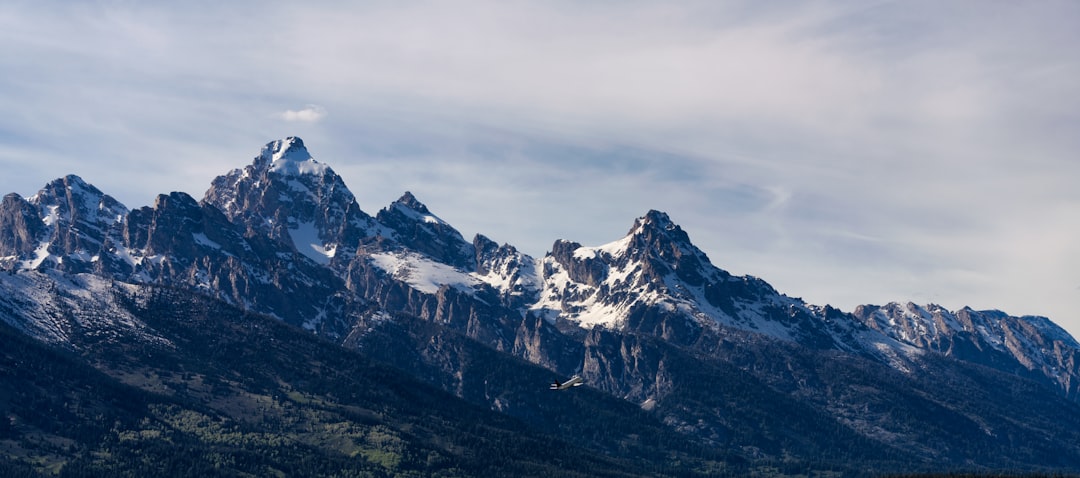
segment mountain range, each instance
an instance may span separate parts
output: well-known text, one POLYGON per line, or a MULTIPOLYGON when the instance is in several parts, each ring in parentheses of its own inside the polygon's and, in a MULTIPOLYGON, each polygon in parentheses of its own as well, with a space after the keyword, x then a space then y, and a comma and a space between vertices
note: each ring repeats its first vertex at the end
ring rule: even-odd
POLYGON ((30 198, 8 193, 0 204, 0 329, 4 344, 0 371, 0 458, 15 475, 208 474, 524 476, 549 474, 630 476, 801 475, 817 472, 858 475, 940 472, 1080 473, 1080 343, 1048 318, 899 302, 844 311, 781 294, 761 278, 732 275, 715 265, 668 214, 653 210, 634 220, 625 237, 595 247, 558 239, 542 258, 478 234, 470 241, 409 192, 372 216, 361 209, 340 176, 309 153, 301 138, 291 137, 266 144, 252 163, 215 178, 200 201, 181 191, 159 195, 151 206, 130 209, 75 175, 55 179, 30 198), (547 382, 578 374, 588 386, 548 393, 547 382))

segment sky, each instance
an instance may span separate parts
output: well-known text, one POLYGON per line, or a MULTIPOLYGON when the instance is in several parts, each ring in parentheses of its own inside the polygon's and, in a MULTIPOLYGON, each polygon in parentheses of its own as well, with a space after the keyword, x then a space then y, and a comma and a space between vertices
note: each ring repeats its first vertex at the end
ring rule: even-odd
POLYGON ((1080 2, 1063 1, 559 1, 208 1, 176 2, 10 0, 0 5, 0 192, 30 196, 51 180, 74 173, 131 208, 150 205, 157 194, 183 190, 200 200, 214 177, 251 163, 264 143, 289 136, 301 136, 313 156, 341 175, 364 211, 374 214, 408 190, 468 238, 477 233, 540 257, 560 238, 594 246, 620 239, 650 208, 667 212, 720 269, 763 278, 784 294, 850 311, 860 304, 912 302, 1046 316, 1080 337, 1080 2))

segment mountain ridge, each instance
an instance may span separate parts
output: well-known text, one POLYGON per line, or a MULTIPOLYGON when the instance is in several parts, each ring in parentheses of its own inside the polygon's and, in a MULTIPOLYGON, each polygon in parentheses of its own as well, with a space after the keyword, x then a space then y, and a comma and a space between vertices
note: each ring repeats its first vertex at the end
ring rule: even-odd
MULTIPOLYGON (((500 413, 524 413, 511 400, 468 376, 491 366, 471 366, 463 357, 480 355, 527 361, 561 376, 579 372, 595 389, 639 406, 674 430, 742 460, 773 462, 788 454, 807 463, 822 452, 813 442, 882 447, 881 458, 915 460, 899 450, 941 440, 943 448, 924 450, 929 464, 1012 466, 1037 470, 1037 455, 1061 442, 1043 442, 1015 462, 986 453, 1038 436, 1066 433, 1041 414, 1071 414, 1080 407, 1080 343, 1048 318, 913 304, 863 305, 850 313, 783 295, 759 277, 734 275, 714 265, 667 213, 652 209, 637 219, 623 238, 595 247, 560 239, 538 259, 477 233, 470 242, 409 191, 374 215, 365 213, 332 167, 316 161, 298 137, 269 142, 249 165, 214 178, 201 201, 181 192, 159 195, 153 205, 130 210, 72 174, 54 181, 28 200, 11 193, 0 202, 0 268, 17 277, 45 274, 39 280, 83 283, 64 304, 108 310, 104 296, 139 285, 189 290, 252 313, 265 314, 341 345, 375 356, 467 400, 500 413), (1045 388, 1044 407, 1030 419, 1042 429, 1008 424, 1007 397, 994 398, 985 387, 1002 382, 1026 395, 1045 388), (778 407, 803 409, 806 421, 765 418, 778 407), (951 377, 974 392, 966 395, 949 388, 948 380, 928 377, 951 377), (965 425, 956 431, 935 425, 935 415, 965 425), (744 392, 726 390, 717 376, 744 385, 744 392), (967 395, 984 397, 996 403, 981 407, 967 395), (888 407, 905 411, 897 417, 875 410, 888 407), (753 430, 752 419, 767 425, 767 430, 753 430), (752 394, 761 405, 741 403, 752 394), (858 389, 842 380, 858 377, 858 389)), ((71 322, 59 312, 65 307, 36 308, 24 302, 0 301, 0 319, 45 342, 63 346, 71 322)), ((1067 453, 1061 466, 1080 468, 1080 450, 1061 445, 1067 453)), ((112 329, 91 321, 78 327, 112 329)), ((136 335, 138 327, 109 332, 136 335)))
MULTIPOLYGON (((1012 327, 990 327, 987 317, 994 315, 998 324, 1012 315, 966 309, 939 314, 938 322, 905 320, 899 303, 858 306, 846 323, 826 320, 825 309, 779 293, 763 280, 750 276, 737 277, 714 266, 667 213, 651 210, 636 220, 625 237, 594 248, 559 239, 544 258, 534 259, 505 244, 502 250, 480 233, 470 242, 408 191, 373 217, 362 210, 341 178, 329 166, 316 161, 298 136, 267 143, 250 165, 215 178, 201 201, 203 213, 193 213, 196 203, 183 192, 159 196, 153 206, 131 210, 72 174, 56 180, 28 199, 9 194, 0 221, 10 233, 0 246, 5 251, 0 261, 6 269, 52 267, 71 272, 94 272, 128 280, 173 280, 177 267, 187 266, 188 281, 197 285, 211 271, 187 264, 175 265, 166 257, 153 262, 140 257, 189 256, 197 249, 216 248, 235 258, 253 247, 244 241, 262 235, 291 246, 296 256, 281 264, 290 271, 306 258, 315 263, 314 271, 325 265, 343 278, 358 256, 369 263, 361 268, 391 269, 389 275, 411 275, 413 286, 428 294, 453 281, 466 292, 486 283, 507 301, 517 296, 516 308, 587 328, 598 325, 610 328, 646 327, 659 336, 690 343, 713 323, 814 346, 875 354, 886 344, 901 352, 905 345, 947 354, 967 347, 1011 354, 1025 367, 1042 369, 1047 376, 1060 375, 1078 342, 1047 318, 1037 318, 1042 327, 1026 325, 1037 319, 1011 318, 1012 327), (482 262, 498 250, 514 257, 513 268, 491 277, 492 268, 482 262), (246 227, 241 236, 213 239, 208 235, 230 230, 206 205, 215 206, 229 221, 246 227), (187 231, 160 222, 173 214, 188 215, 184 222, 203 225, 187 231), (913 326, 925 331, 928 324, 947 326, 932 339, 915 338, 913 326), (659 318, 672 312, 691 319, 688 326, 659 318), (1058 356, 1056 362, 1031 353, 1033 348, 1058 356), (982 320, 959 325, 956 317, 976 317, 982 320), (155 212, 176 207, 189 211, 161 215, 155 212), (428 284, 419 270, 438 277, 428 284), (177 237, 191 233, 191 240, 176 244, 177 237), (856 337, 880 332, 867 343, 856 337), (30 217, 35 206, 40 223, 30 217), (540 297, 531 303, 522 297, 540 297)), ((1060 384, 1071 397, 1077 393, 1076 371, 1066 367, 1060 384)), ((279 286, 283 277, 243 279, 279 286)), ((301 282, 312 283, 311 275, 324 275, 312 271, 301 282)), ((318 319, 309 316, 301 321, 313 325, 318 319)), ((284 312, 266 310, 281 317, 284 312)))
MULTIPOLYGON (((373 217, 364 212, 339 176, 327 165, 315 161, 300 137, 291 137, 267 143, 252 164, 214 179, 200 204, 216 206, 231 222, 245 225, 244 237, 266 236, 289 245, 299 254, 284 266, 291 271, 304 257, 345 277, 357 255, 373 262, 361 268, 392 269, 391 275, 421 270, 443 276, 424 286, 415 273, 413 285, 431 293, 444 283, 458 281, 462 291, 487 283, 505 298, 539 296, 535 302, 517 300, 518 308, 585 327, 624 327, 630 318, 651 315, 649 322, 635 325, 650 327, 660 336, 689 343, 714 322, 786 340, 849 351, 874 353, 885 341, 947 353, 969 345, 978 351, 1007 349, 1022 365, 1034 369, 1037 362, 1047 375, 1059 374, 1066 358, 1059 349, 1055 361, 1025 353, 1034 346, 1049 352, 1056 342, 1077 350, 1077 340, 1042 316, 1039 329, 1022 317, 993 337, 984 318, 979 326, 951 327, 946 335, 924 340, 913 337, 912 322, 865 312, 899 310, 899 303, 860 306, 842 327, 823 319, 822 308, 783 295, 754 276, 736 277, 716 267, 669 215, 650 209, 620 240, 594 248, 559 239, 543 259, 530 258, 507 245, 504 253, 516 256, 515 269, 497 277, 479 260, 481 247, 492 251, 490 240, 478 233, 471 244, 408 191, 373 217), (674 311, 691 318, 689 327, 656 317, 674 311), (887 339, 865 344, 851 335, 878 331, 887 339), (435 273, 436 264, 448 264, 451 269, 435 273), (503 284, 508 274, 516 277, 514 284, 503 284), (433 262, 407 255, 414 251, 433 262), (946 336, 952 345, 941 347, 946 336)), ((24 202, 39 208, 38 222, 16 196, 6 197, 1 226, 14 234, 3 244, 5 269, 18 268, 37 269, 46 261, 58 261, 55 268, 72 272, 116 270, 130 264, 129 279, 144 281, 176 267, 153 268, 169 261, 143 261, 137 254, 155 257, 171 236, 190 232, 172 230, 156 243, 150 235, 140 237, 138 230, 157 231, 171 226, 153 221, 154 211, 169 207, 194 208, 190 196, 180 193, 159 196, 156 205, 130 210, 72 174, 54 181, 24 202), (31 257, 29 236, 41 236, 45 229, 53 235, 41 238, 31 257), (138 220, 154 222, 144 228, 138 220)), ((191 255, 191 249, 235 245, 246 240, 215 241, 202 230, 191 230, 192 238, 177 255, 191 255)), ((1067 370, 1061 384, 1069 397, 1076 394, 1075 370, 1067 370)), ((219 220, 209 219, 208 231, 229 231, 219 220)), ((183 273, 196 277, 210 273, 196 268, 183 273)), ((965 308, 945 316, 973 316, 965 308)), ((197 226, 204 219, 189 215, 186 220, 197 226)), ((281 277, 260 281, 280 287, 281 277)), ((299 322, 313 324, 319 320, 310 315, 299 322)), ((320 282, 305 276, 301 282, 320 282)), ((928 330, 923 319, 918 330, 928 330)), ((987 310, 974 316, 994 315, 987 310)), ((234 246, 229 256, 240 255, 234 246)), ((238 249, 253 250, 248 243, 238 249)))

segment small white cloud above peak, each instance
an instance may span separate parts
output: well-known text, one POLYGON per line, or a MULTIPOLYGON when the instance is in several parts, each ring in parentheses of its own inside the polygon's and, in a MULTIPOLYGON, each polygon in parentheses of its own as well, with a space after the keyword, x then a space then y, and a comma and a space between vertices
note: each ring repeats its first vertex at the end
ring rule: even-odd
POLYGON ((326 109, 321 106, 313 104, 308 104, 303 108, 296 110, 289 109, 276 115, 283 120, 293 122, 315 122, 319 121, 325 117, 327 113, 326 109))

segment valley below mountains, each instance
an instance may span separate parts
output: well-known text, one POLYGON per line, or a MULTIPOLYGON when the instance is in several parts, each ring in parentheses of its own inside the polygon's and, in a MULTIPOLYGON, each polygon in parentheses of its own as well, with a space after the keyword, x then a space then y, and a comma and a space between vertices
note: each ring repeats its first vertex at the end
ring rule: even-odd
POLYGON ((214 178, 201 201, 182 191, 159 195, 151 206, 130 209, 75 175, 55 179, 30 198, 8 193, 0 206, 0 476, 26 476, 621 476, 871 476, 934 473, 1080 474, 1080 343, 1048 318, 899 302, 844 311, 782 294, 758 277, 733 275, 716 266, 668 214, 654 210, 628 222, 628 233, 607 244, 587 246, 561 238, 540 258, 479 234, 469 240, 409 192, 373 215, 366 213, 332 167, 314 159, 301 139, 292 137, 266 144, 250 164, 214 178), (549 392, 548 383, 580 374, 586 386, 549 392))

